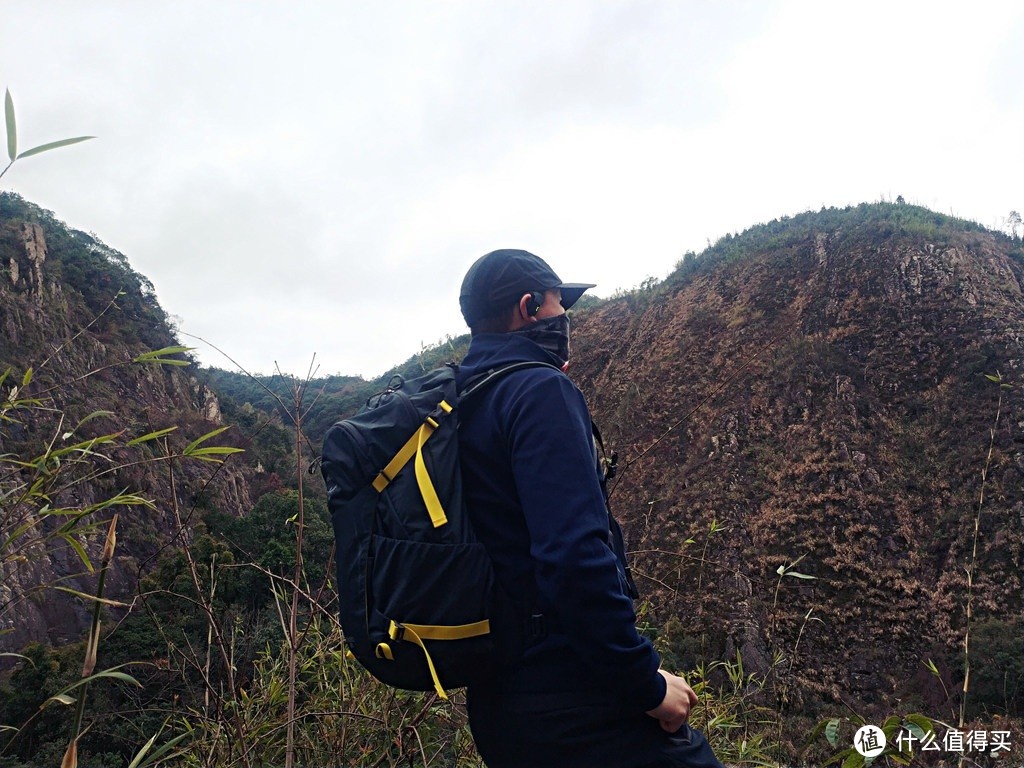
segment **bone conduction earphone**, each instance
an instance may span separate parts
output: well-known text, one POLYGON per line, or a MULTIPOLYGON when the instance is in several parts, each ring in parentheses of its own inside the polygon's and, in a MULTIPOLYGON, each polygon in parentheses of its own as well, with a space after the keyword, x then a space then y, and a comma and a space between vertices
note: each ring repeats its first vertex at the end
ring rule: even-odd
POLYGON ((544 302, 544 294, 540 292, 534 291, 530 293, 530 297, 527 302, 526 309, 528 315, 535 316, 540 310, 544 302))

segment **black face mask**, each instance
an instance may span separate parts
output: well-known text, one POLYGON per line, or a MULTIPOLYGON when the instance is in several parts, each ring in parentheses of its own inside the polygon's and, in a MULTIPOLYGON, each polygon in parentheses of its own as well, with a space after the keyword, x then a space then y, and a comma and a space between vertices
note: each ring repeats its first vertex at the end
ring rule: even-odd
POLYGON ((550 353, 556 356, 563 366, 569 361, 569 316, 563 313, 559 315, 542 319, 516 332, 528 338, 550 353))

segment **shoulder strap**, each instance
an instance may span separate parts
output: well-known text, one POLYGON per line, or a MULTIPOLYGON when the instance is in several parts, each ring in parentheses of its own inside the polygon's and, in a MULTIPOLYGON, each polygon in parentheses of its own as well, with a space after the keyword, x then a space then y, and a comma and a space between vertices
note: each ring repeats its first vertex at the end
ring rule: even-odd
POLYGON ((523 361, 488 370, 469 378, 459 397, 460 404, 470 397, 481 391, 505 375, 518 370, 537 367, 546 367, 562 373, 561 369, 548 363, 537 361, 523 361))

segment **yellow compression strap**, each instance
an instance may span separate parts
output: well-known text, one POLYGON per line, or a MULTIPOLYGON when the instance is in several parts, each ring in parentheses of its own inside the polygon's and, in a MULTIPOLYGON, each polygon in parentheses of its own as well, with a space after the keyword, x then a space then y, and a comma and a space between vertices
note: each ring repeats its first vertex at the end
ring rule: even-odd
MULTIPOLYGON (((447 520, 443 507, 439 499, 424 462, 422 450, 426 442, 440 424, 429 415, 424 422, 395 455, 385 468, 373 481, 373 486, 378 492, 382 492, 414 455, 416 476, 420 491, 434 527, 436 528, 446 524, 447 520)), ((438 405, 446 416, 454 409, 443 399, 438 405)))
POLYGON ((432 659, 423 641, 428 640, 456 640, 484 635, 490 632, 489 620, 484 620, 470 624, 445 626, 437 625, 400 624, 392 620, 389 627, 389 635, 392 640, 408 640, 420 647, 426 658, 428 666, 436 691, 441 698, 447 700, 447 695, 440 682, 432 659))

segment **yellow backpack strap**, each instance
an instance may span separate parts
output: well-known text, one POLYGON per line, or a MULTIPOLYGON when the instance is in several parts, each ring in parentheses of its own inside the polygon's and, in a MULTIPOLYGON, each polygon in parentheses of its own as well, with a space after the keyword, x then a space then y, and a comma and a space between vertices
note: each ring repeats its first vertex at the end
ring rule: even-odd
POLYGON ((424 653, 432 680, 436 691, 441 698, 447 701, 448 697, 439 679, 431 656, 425 645, 423 640, 456 640, 484 635, 490 632, 489 620, 485 620, 463 625, 427 625, 403 623, 399 623, 392 620, 389 626, 389 637, 393 640, 408 640, 418 646, 424 653))
POLYGON ((422 451, 427 441, 440 425, 439 419, 451 413, 454 408, 443 399, 435 410, 413 434, 374 480, 372 485, 380 494, 414 455, 415 457, 415 469, 418 486, 434 527, 436 528, 446 524, 447 518, 426 467, 422 451))

